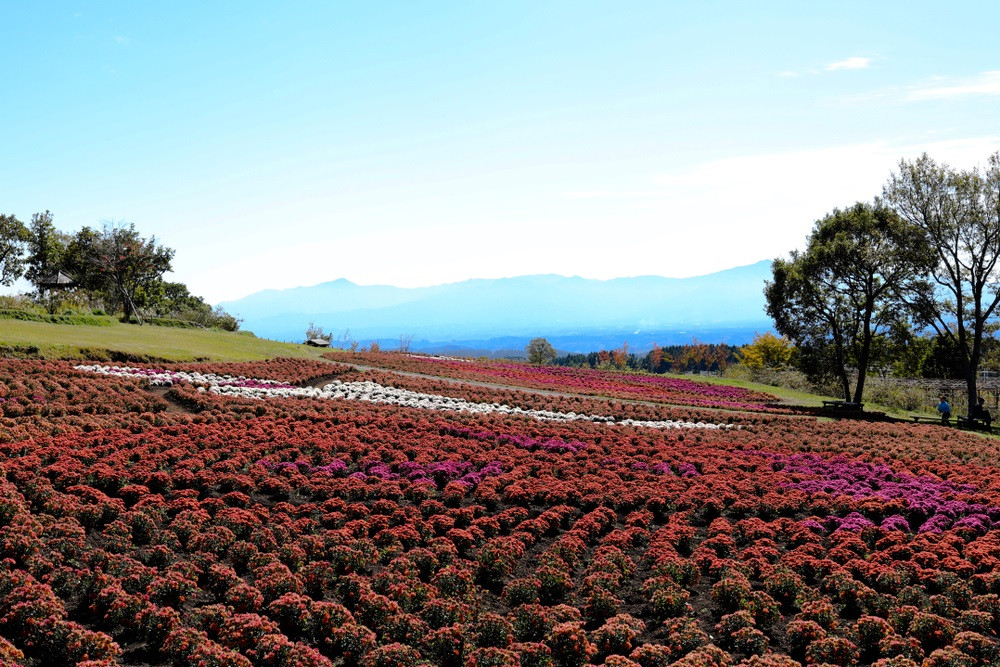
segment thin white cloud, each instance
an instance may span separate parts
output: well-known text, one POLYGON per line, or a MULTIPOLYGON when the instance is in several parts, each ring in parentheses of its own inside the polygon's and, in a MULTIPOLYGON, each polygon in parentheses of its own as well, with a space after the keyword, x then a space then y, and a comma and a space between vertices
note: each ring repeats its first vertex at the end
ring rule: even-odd
POLYGON ((949 80, 938 80, 931 84, 912 89, 905 98, 909 101, 917 101, 947 99, 986 95, 1000 95, 1000 70, 993 70, 980 73, 972 77, 949 80))
POLYGON ((117 44, 122 45, 128 45, 132 42, 131 38, 125 36, 117 35, 112 38, 117 44))
MULTIPOLYGON (((359 284, 387 284, 415 287, 469 279, 547 273, 603 279, 634 275, 692 276, 781 256, 801 246, 816 220, 833 210, 876 197, 901 158, 914 159, 925 151, 934 159, 962 170, 984 162, 991 153, 1000 149, 1000 136, 980 136, 951 141, 921 137, 899 142, 882 141, 773 153, 742 155, 695 163, 674 163, 667 157, 665 170, 615 178, 614 184, 585 185, 549 190, 543 187, 536 198, 514 210, 480 205, 473 225, 464 206, 449 218, 447 210, 423 205, 376 207, 328 213, 335 203, 320 207, 323 201, 279 202, 274 209, 314 230, 329 228, 334 217, 351 219, 335 236, 289 234, 284 241, 263 243, 260 235, 226 237, 231 251, 222 262, 211 243, 187 249, 174 265, 175 274, 211 303, 237 298, 258 290, 316 284, 343 276, 359 284), (540 239, 558 239, 559 252, 553 252, 551 243, 525 242, 540 239), (376 248, 378 253, 344 252, 345 248, 376 248), (640 242, 641 252, 618 251, 640 242), (408 224, 385 231, 401 218, 408 224), (240 282, 227 279, 240 274, 240 282)), ((217 202, 207 220, 243 213, 217 202)), ((247 208, 246 217, 260 214, 247 208)))
POLYGON ((798 77, 800 73, 790 70, 787 70, 780 72, 776 75, 781 78, 791 78, 798 77))
POLYGON ((851 57, 844 60, 834 62, 826 65, 825 70, 829 71, 846 70, 867 69, 871 63, 871 58, 863 57, 851 57))

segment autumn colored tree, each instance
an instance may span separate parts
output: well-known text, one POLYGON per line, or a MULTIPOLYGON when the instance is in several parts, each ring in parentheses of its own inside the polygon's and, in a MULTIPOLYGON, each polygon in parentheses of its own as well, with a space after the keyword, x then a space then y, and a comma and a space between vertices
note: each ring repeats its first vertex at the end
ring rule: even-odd
POLYGON ((758 370, 765 368, 779 368, 787 366, 792 360, 795 350, 794 346, 789 339, 783 336, 780 337, 771 332, 755 334, 753 342, 744 346, 737 351, 737 356, 741 364, 751 369, 758 370))
POLYGON ((664 359, 664 350, 655 343, 653 343, 651 351, 647 354, 646 361, 647 370, 654 373, 659 372, 660 367, 664 359))
POLYGON ((610 359, 613 366, 618 369, 625 369, 628 363, 629 357, 629 347, 627 341, 624 341, 622 347, 610 351, 610 359))
POLYGON ((170 270, 174 250, 159 244, 154 236, 142 238, 132 223, 126 226, 105 224, 95 251, 96 270, 101 275, 104 288, 109 298, 120 305, 126 321, 137 314, 135 301, 138 290, 159 281, 164 273, 170 270))

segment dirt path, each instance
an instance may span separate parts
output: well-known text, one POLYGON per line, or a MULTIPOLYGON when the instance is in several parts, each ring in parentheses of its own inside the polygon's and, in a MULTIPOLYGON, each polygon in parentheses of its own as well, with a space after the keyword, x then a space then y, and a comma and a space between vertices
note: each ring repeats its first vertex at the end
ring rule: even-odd
POLYGON ((173 387, 152 386, 145 389, 150 393, 164 400, 168 406, 165 412, 170 413, 195 414, 197 411, 184 404, 184 403, 167 394, 173 387))

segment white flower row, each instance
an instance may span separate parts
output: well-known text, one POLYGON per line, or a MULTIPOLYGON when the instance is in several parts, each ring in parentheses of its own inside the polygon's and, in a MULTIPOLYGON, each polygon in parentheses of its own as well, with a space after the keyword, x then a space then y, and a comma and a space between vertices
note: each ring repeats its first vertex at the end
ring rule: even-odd
POLYGON ((496 403, 479 403, 456 398, 418 392, 385 386, 372 382, 346 382, 334 381, 321 389, 309 387, 299 388, 259 388, 228 386, 211 386, 208 391, 221 395, 254 398, 302 398, 355 400, 442 411, 463 412, 479 414, 499 414, 525 416, 544 421, 585 421, 662 429, 730 429, 733 425, 670 420, 652 421, 625 419, 617 421, 615 417, 543 410, 533 410, 496 403))
POLYGON ((652 421, 625 419, 619 421, 610 416, 528 409, 496 403, 483 403, 385 386, 372 382, 345 382, 335 381, 321 388, 307 387, 295 387, 276 381, 202 373, 159 370, 94 364, 74 366, 75 369, 104 375, 146 378, 153 386, 171 386, 178 381, 199 385, 199 391, 208 391, 219 395, 261 399, 272 398, 346 399, 441 411, 524 416, 545 421, 585 421, 661 429, 730 429, 733 425, 670 420, 652 421))
POLYGON ((197 385, 219 386, 224 385, 236 385, 245 382, 276 387, 287 387, 286 383, 270 380, 253 379, 240 376, 222 375, 207 373, 188 372, 121 366, 116 366, 93 364, 95 365, 76 365, 73 369, 105 375, 123 377, 136 377, 148 379, 152 386, 170 386, 179 382, 185 382, 197 385))

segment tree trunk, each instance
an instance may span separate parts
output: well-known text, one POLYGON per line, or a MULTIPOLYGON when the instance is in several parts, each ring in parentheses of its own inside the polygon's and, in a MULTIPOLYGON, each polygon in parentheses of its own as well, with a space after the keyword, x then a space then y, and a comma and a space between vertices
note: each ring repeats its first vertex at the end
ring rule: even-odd
POLYGON ((858 374, 857 383, 855 389, 854 402, 860 404, 863 402, 863 395, 870 355, 872 339, 871 324, 871 319, 872 305, 868 304, 865 316, 861 350, 858 355, 858 374))
POLYGON ((969 417, 974 416, 978 401, 978 390, 977 386, 978 376, 978 369, 982 353, 981 348, 981 340, 984 323, 977 321, 974 325, 972 350, 966 362, 965 374, 967 386, 969 405, 969 417))
POLYGON ((859 363, 858 376, 853 402, 860 404, 863 402, 863 393, 867 370, 867 363, 859 363))
POLYGON ((850 402, 851 398, 850 383, 846 368, 846 356, 844 352, 844 346, 842 337, 838 334, 836 328, 834 331, 834 345, 837 369, 839 374, 845 401, 850 402))

